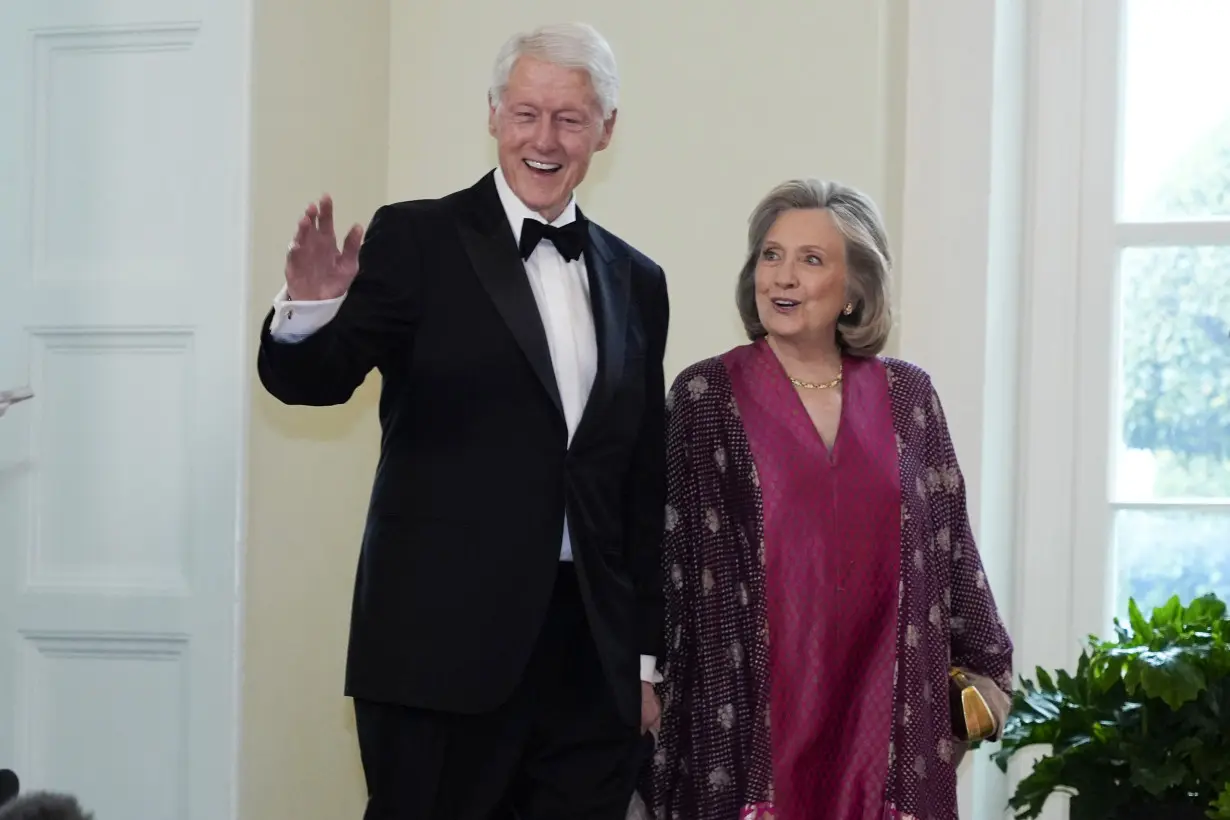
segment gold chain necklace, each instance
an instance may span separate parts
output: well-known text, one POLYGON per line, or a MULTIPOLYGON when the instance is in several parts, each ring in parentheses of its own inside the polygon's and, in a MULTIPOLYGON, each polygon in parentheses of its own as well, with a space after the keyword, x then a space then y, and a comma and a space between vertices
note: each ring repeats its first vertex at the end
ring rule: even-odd
POLYGON ((814 383, 801 380, 792 377, 788 377, 790 381, 794 386, 806 389, 816 389, 820 390, 832 388, 841 383, 843 378, 842 369, 842 365, 839 364, 839 371, 837 376, 828 382, 818 383, 814 383))

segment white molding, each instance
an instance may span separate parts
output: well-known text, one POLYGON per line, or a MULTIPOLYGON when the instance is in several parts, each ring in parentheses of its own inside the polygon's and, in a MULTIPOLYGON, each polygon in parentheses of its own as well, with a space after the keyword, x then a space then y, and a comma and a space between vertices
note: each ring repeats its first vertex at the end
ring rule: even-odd
POLYGON ((238 104, 235 112, 236 170, 233 195, 235 202, 232 218, 234 267, 240 280, 234 294, 237 304, 234 311, 238 343, 232 354, 240 377, 236 397, 238 405, 229 408, 238 425, 233 470, 235 485, 232 583, 228 591, 231 597, 231 663, 228 704, 229 743, 230 757, 227 769, 226 820, 237 820, 241 817, 243 689, 244 673, 245 598, 246 560, 249 506, 248 478, 251 414, 253 403, 253 381, 250 375, 250 351, 247 343, 252 296, 253 156, 255 142, 252 102, 254 84, 255 0, 235 0, 235 56, 233 67, 238 104))
MULTIPOLYGON (((992 587, 1005 617, 1012 622, 1012 571, 1017 487, 1015 470, 1018 338, 1023 216, 1022 207, 1027 28, 1027 5, 1019 0, 913 0, 908 7, 905 167, 901 238, 900 355, 926 368, 941 395, 965 480, 971 519, 992 587)), ((982 749, 962 765, 959 793, 961 817, 1001 817, 1009 786, 982 749)))
MULTIPOLYGON (((1077 654, 1081 636, 1074 632, 1072 616, 1077 592, 1072 578, 1075 481, 1073 455, 1076 445, 1074 416, 1078 379, 1076 360, 1078 317, 1073 291, 1079 267, 1081 247, 1080 219, 1081 135, 1084 100, 1084 22, 1080 4, 1065 0, 1035 0, 1030 7, 1031 48, 1029 78, 1028 179, 1021 371, 1021 422, 1018 433, 1018 473, 1021 477, 1016 536, 1014 635, 1017 674, 1031 677, 1035 666, 1068 668, 1077 654)), ((1059 820, 1069 814, 1063 797, 1052 799, 1042 814, 1043 820, 1059 820)), ((1014 785, 1029 770, 1033 760, 1024 756, 1012 767, 1014 785)))
POLYGON ((1138 222, 1119 223, 1115 228, 1115 243, 1118 248, 1173 246, 1230 245, 1230 218, 1212 219, 1193 221, 1138 222))
POLYGON ((253 402, 250 338, 251 329, 252 243, 254 122, 252 110, 255 0, 227 0, 226 7, 227 36, 218 45, 230 54, 227 75, 217 81, 233 90, 225 113, 230 121, 231 142, 221 147, 229 158, 228 199, 232 202, 218 233, 229 261, 226 288, 220 288, 218 309, 226 310, 231 322, 228 357, 232 365, 232 387, 223 403, 232 460, 228 475, 218 476, 232 493, 232 536, 228 547, 232 556, 230 577, 218 580, 216 603, 230 619, 227 638, 228 668, 218 674, 220 686, 225 681, 226 694, 218 698, 225 703, 225 710, 219 709, 218 719, 225 722, 226 758, 217 760, 215 775, 221 791, 214 801, 224 820, 237 820, 241 817, 242 747, 245 612, 244 601, 248 525, 248 462, 250 419, 253 402))
POLYGON ((1075 445, 1073 414, 1076 392, 1076 306, 1072 293, 1080 256, 1079 208, 1080 144, 1078 139, 1082 108, 1083 26, 1079 5, 1066 0, 1037 0, 1032 8, 1033 39, 1031 61, 1029 178, 1026 255, 1025 328, 1022 361, 1022 414, 1019 435, 1019 471, 1023 479, 1019 511, 1015 624, 1016 665, 1019 670, 1066 665, 1076 645, 1071 632, 1071 583, 1065 571, 1071 564, 1074 480, 1072 455, 1075 445))
POLYGON ((1109 505, 1113 511, 1186 512, 1230 513, 1230 498, 1214 497, 1210 498, 1186 498, 1130 501, 1112 501, 1109 505))
POLYGON ((1116 439, 1118 322, 1117 251, 1115 240, 1118 180, 1121 152, 1120 66, 1122 50, 1121 1, 1106 0, 1084 5, 1084 92, 1081 172, 1078 178, 1081 213, 1079 221, 1081 248, 1077 277, 1077 368, 1075 473, 1072 578, 1074 590, 1071 627, 1077 635, 1104 634, 1112 616, 1113 557, 1110 465, 1116 439))

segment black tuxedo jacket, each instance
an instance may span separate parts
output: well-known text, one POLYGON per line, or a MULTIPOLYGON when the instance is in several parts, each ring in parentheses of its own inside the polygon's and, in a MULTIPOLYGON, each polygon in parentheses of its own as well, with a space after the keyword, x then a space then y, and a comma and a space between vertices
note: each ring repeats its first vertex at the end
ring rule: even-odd
POLYGON ((545 616, 559 562, 565 511, 589 625, 625 721, 636 725, 640 716, 639 655, 661 655, 662 597, 659 557, 665 505, 664 356, 669 306, 661 267, 593 222, 586 260, 598 350, 597 378, 570 446, 540 314, 491 173, 471 188, 444 197, 382 206, 371 219, 360 255, 360 271, 334 320, 301 343, 278 343, 268 335, 272 311, 264 323, 257 367, 265 389, 286 404, 322 406, 345 403, 373 367, 381 372, 382 445, 357 569, 345 689, 353 697, 436 710, 475 713, 493 709, 511 694, 525 667, 545 616))

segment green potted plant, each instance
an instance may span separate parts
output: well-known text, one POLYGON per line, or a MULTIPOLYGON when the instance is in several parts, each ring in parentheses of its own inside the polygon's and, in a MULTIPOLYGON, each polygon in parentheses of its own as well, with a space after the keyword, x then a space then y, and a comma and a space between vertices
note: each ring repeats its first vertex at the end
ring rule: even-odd
POLYGON ((1014 755, 1027 747, 1048 746, 1050 751, 1020 783, 1009 803, 1018 819, 1036 818, 1052 793, 1072 794, 1070 820, 1230 820, 1230 621, 1225 603, 1210 594, 1183 606, 1176 596, 1145 619, 1134 601, 1129 605, 1130 629, 1115 621, 1115 640, 1104 641, 1091 636, 1074 673, 1060 670, 1053 676, 1039 667, 1035 682, 1022 678, 995 762, 1003 772, 1014 755))

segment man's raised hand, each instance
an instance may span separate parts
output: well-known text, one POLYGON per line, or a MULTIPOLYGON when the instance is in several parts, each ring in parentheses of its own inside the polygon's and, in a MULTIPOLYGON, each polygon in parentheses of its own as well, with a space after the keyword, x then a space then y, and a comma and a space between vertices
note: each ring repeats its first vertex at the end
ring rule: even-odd
POLYGON ((346 293, 359 270, 359 252, 363 235, 363 227, 355 224, 346 235, 339 250, 333 222, 333 201, 326 193, 318 202, 310 203, 298 224, 294 238, 288 247, 285 271, 288 294, 291 301, 321 301, 339 297, 346 293))

